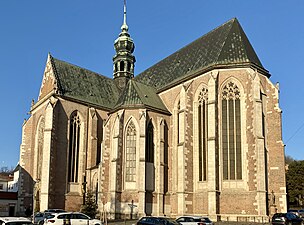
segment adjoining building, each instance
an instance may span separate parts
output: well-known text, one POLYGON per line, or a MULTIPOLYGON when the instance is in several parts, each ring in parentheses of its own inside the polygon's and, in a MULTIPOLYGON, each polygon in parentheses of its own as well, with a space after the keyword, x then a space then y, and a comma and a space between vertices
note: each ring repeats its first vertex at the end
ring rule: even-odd
POLYGON ((16 216, 17 212, 18 201, 19 173, 19 164, 13 171, 7 172, 1 172, 0 175, 0 216, 16 216))
POLYGON ((90 191, 95 195, 101 213, 105 213, 108 218, 120 218, 139 217, 145 215, 163 215, 174 217, 181 215, 207 215, 214 220, 230 220, 267 221, 272 212, 286 212, 286 197, 284 151, 284 145, 282 141, 281 112, 279 105, 279 87, 270 81, 270 73, 264 68, 237 19, 232 19, 147 69, 134 77, 134 43, 128 29, 125 9, 123 26, 119 35, 114 44, 116 52, 113 58, 113 79, 55 58, 49 53, 37 102, 33 102, 28 120, 23 124, 20 163, 22 168, 20 197, 21 201, 20 210, 32 204, 35 211, 41 211, 50 208, 62 208, 68 210, 78 211, 83 203, 85 194, 90 191))

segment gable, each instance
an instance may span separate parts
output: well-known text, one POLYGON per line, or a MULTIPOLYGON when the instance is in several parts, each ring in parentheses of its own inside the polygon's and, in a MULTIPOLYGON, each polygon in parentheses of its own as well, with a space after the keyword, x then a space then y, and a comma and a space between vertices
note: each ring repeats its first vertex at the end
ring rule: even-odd
POLYGON ((52 65, 51 58, 50 54, 49 53, 45 69, 39 94, 38 98, 38 102, 40 100, 56 89, 56 80, 54 72, 52 65))

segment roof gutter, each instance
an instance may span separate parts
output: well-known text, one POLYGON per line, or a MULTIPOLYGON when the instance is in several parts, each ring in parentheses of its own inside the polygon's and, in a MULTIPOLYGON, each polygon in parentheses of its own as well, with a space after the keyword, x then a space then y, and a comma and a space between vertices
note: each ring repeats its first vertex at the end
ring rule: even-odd
POLYGON ((217 69, 221 69, 240 68, 245 68, 249 67, 250 68, 255 69, 260 73, 264 75, 269 78, 271 76, 267 70, 260 67, 253 63, 241 63, 243 64, 239 64, 219 65, 212 65, 203 69, 195 71, 195 72, 188 74, 187 74, 182 78, 175 81, 173 81, 166 86, 159 89, 158 89, 156 93, 158 94, 171 88, 186 81, 194 78, 204 73, 206 73, 212 70, 217 69))

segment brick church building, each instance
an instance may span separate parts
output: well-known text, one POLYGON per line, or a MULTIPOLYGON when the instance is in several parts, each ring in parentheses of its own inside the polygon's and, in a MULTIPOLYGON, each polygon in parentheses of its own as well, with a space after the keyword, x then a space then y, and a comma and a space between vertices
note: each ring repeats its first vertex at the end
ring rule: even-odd
POLYGON ((19 192, 19 211, 30 206, 36 211, 42 211, 49 208, 60 208, 72 211, 79 211, 84 200, 85 193, 91 192, 96 197, 100 213, 105 213, 108 218, 129 218, 131 212, 134 218, 149 215, 176 217, 182 215, 206 215, 215 220, 237 220, 266 221, 275 211, 282 212, 286 211, 286 194, 284 156, 284 145, 282 141, 281 112, 279 104, 279 87, 270 81, 270 73, 264 68, 237 19, 232 19, 162 60, 138 75, 134 75, 135 56, 133 55, 134 43, 130 35, 126 20, 126 10, 124 10, 124 21, 119 35, 114 44, 116 52, 113 58, 113 76, 110 78, 58 59, 49 54, 46 65, 38 98, 31 106, 30 117, 24 122, 22 130, 22 141, 20 149, 21 185, 19 192))

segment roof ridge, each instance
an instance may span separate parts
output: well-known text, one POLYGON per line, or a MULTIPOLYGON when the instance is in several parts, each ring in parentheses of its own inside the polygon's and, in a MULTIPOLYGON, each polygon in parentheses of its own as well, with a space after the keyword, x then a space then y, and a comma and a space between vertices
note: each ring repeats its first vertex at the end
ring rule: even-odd
POLYGON ((217 61, 218 61, 222 53, 227 40, 234 24, 237 20, 238 19, 234 18, 230 20, 223 24, 221 27, 229 23, 231 23, 231 27, 230 28, 228 33, 227 31, 227 34, 224 40, 220 51, 219 52, 218 56, 217 57, 217 61))
POLYGON ((113 78, 110 78, 104 75, 97 72, 95 72, 91 70, 77 65, 63 60, 56 58, 50 55, 52 57, 53 61, 54 59, 61 62, 71 66, 76 67, 80 69, 83 69, 94 74, 98 75, 107 79, 113 80, 111 79, 113 78))
POLYGON ((140 98, 141 102, 142 103, 143 103, 142 100, 139 95, 136 88, 135 88, 133 83, 133 79, 130 79, 125 88, 121 94, 121 95, 116 104, 115 108, 118 107, 120 107, 126 104, 127 98, 130 97, 132 89, 135 89, 135 94, 140 98))

